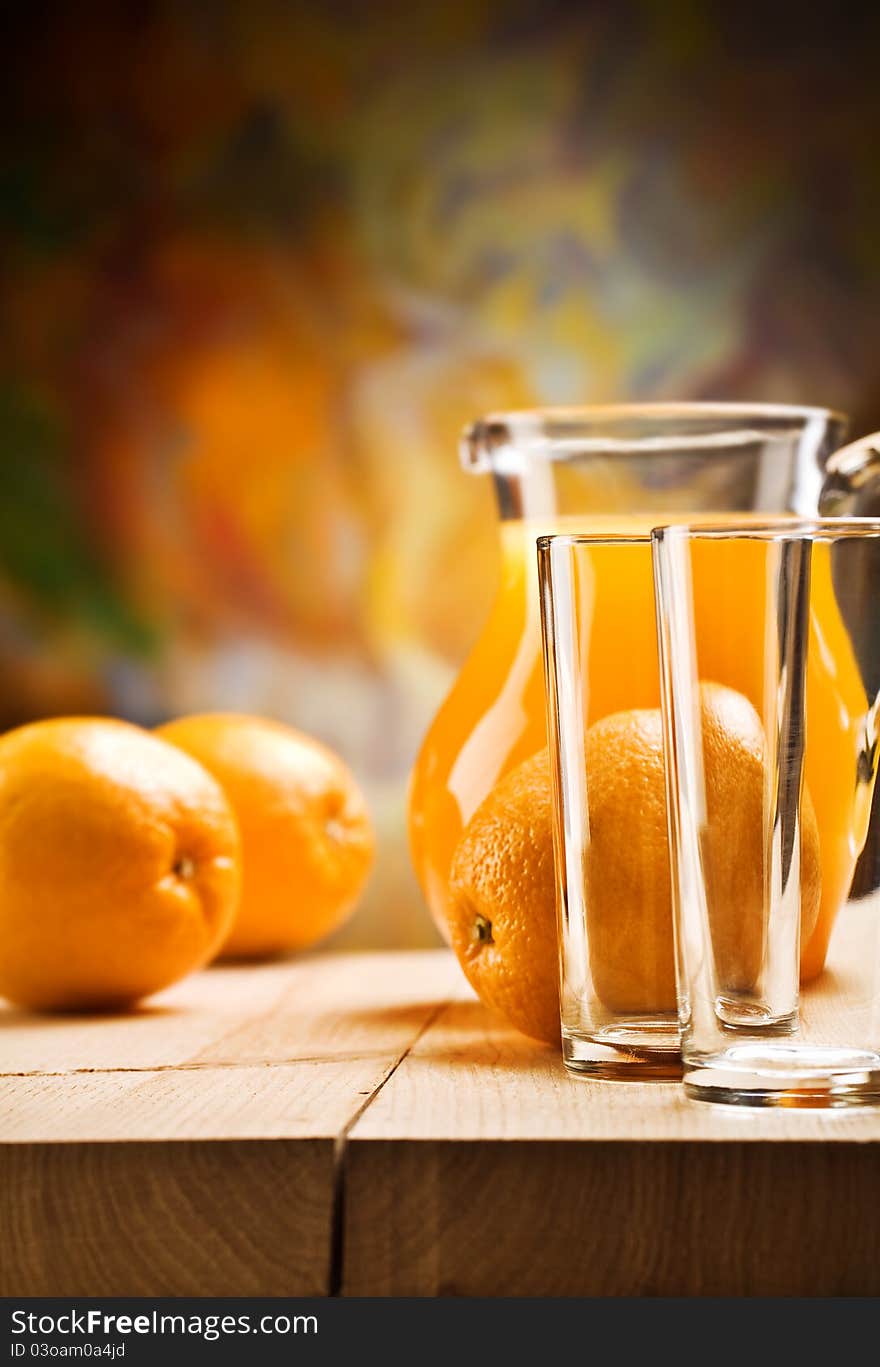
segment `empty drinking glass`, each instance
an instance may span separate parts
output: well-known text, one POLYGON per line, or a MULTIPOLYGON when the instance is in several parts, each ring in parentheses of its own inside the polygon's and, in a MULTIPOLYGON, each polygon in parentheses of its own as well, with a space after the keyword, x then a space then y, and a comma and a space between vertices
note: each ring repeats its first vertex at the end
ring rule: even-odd
POLYGON ((763 525, 658 528, 653 535, 670 839, 671 884, 685 1089, 693 1097, 748 1104, 837 1105, 880 1101, 880 894, 860 881, 860 896, 851 895, 854 869, 867 841, 875 845, 872 810, 878 755, 877 721, 880 684, 880 521, 777 521, 763 525))
POLYGON ((579 536, 559 534, 538 539, 551 775, 555 800, 554 842, 558 889, 562 1049, 569 1069, 603 1078, 676 1078, 680 1071, 658 667, 650 536, 579 536))

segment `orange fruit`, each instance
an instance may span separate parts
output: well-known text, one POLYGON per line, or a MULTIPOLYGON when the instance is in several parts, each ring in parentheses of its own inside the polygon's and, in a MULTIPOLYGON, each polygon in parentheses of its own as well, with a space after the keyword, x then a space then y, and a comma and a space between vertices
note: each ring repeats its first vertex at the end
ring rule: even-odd
POLYGON ((235 819, 219 785, 204 769, 172 746, 132 725, 107 719, 71 718, 32 723, 0 737, 0 993, 21 1005, 49 1009, 121 1007, 166 986, 210 959, 231 923, 239 893, 239 841, 235 819))
MULTIPOLYGON (((764 870, 765 736, 760 717, 750 702, 737 691, 709 683, 701 687, 702 736, 707 813, 703 850, 709 920, 719 987, 735 992, 752 990, 763 964, 766 932, 764 870)), ((821 900, 821 872, 818 823, 810 793, 804 786, 800 806, 800 860, 801 942, 805 944, 816 926, 821 900)))
POLYGON ((586 766, 590 837, 585 860, 585 901, 591 976, 596 995, 608 1009, 616 1012, 675 1011, 676 992, 661 716, 659 709, 637 709, 608 715, 589 728, 586 737, 586 766))
MULTIPOLYGON (((661 717, 658 708, 616 713, 595 723, 586 734, 586 751, 590 836, 586 865, 586 900, 591 972, 596 995, 608 1009, 618 1012, 674 1011, 676 1000, 661 717)), ((702 851, 710 926, 719 988, 734 992, 750 990, 759 975, 764 953, 765 923, 764 866, 764 730, 756 710, 742 694, 720 685, 704 684, 700 689, 706 812, 702 851)), ((821 887, 818 828, 811 798, 805 789, 801 806, 801 898, 802 938, 808 938, 817 920, 821 887)))
POLYGON ((552 1043, 559 1043, 558 961, 549 761, 546 749, 519 765, 496 786, 474 814, 457 845, 451 868, 448 919, 451 944, 469 981, 483 1002, 497 1010, 522 1033, 552 1043))
MULTIPOLYGON (((606 1009, 621 1013, 675 1010, 676 996, 661 720, 659 708, 614 713, 589 727, 585 740, 590 832, 584 868, 590 966, 594 990, 606 1009)), ((456 849, 450 883, 450 928, 452 945, 477 994, 526 1034, 554 1042, 558 1037, 558 970, 549 760, 545 750, 518 767, 493 790, 469 823, 456 849)), ((764 952, 764 733, 759 717, 747 699, 733 690, 709 683, 700 688, 707 814, 703 848, 713 945, 720 987, 733 991, 749 990, 759 974, 764 952)), ((808 937, 817 919, 821 886, 818 829, 812 803, 805 789, 801 805, 801 935, 808 937)))
POLYGON ((238 821, 242 843, 243 881, 238 913, 221 948, 222 957, 258 957, 312 945, 340 926, 356 905, 372 862, 374 839, 365 801, 349 770, 332 751, 293 729, 271 720, 235 714, 205 714, 181 718, 159 728, 158 734, 198 760, 221 783, 238 821))

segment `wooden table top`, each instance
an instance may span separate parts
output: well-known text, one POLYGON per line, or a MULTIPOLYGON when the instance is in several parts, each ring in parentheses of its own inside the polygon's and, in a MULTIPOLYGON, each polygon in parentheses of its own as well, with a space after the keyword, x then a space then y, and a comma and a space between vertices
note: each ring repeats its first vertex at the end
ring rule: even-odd
POLYGON ((689 1102, 675 1083, 597 1083, 569 1077, 556 1052, 510 1031, 477 1002, 448 952, 320 955, 260 967, 217 966, 160 995, 134 1014, 112 1017, 37 1017, 0 1010, 0 1295, 304 1295, 877 1294, 880 1290, 880 1110, 750 1112, 689 1102))

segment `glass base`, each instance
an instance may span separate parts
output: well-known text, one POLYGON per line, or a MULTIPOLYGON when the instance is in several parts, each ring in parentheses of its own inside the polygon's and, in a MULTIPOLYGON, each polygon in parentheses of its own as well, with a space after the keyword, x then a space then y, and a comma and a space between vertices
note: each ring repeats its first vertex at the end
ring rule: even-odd
POLYGON ((686 1062, 683 1075, 684 1090, 691 1099, 742 1106, 803 1108, 816 1109, 880 1104, 880 1054, 870 1051, 767 1042, 732 1047, 718 1054, 686 1062))
POLYGON ((722 1029, 741 1031, 746 1030, 764 1035, 776 1034, 785 1035, 793 1034, 798 1026, 798 1013, 796 1009, 788 1013, 774 1014, 764 1005, 722 995, 715 999, 715 1016, 722 1029))
POLYGON ((676 1018, 663 1016, 629 1020, 600 1028, 590 1034, 572 1031, 562 1026, 562 1049, 565 1065, 573 1073, 594 1078, 632 1082, 650 1080, 665 1081, 681 1079, 682 1073, 679 1030, 676 1018))

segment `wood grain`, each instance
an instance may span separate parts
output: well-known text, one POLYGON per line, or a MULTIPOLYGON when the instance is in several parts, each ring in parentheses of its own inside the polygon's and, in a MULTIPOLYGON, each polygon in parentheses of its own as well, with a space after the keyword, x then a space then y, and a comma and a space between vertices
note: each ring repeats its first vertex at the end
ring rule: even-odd
POLYGON ((611 1296, 867 1295, 880 1291, 880 1235, 876 1213, 880 1184, 877 1156, 871 1147, 841 1143, 720 1144, 544 1141, 429 1142, 357 1142, 348 1151, 345 1294, 355 1296, 611 1296))
POLYGON ((496 1139, 515 1141, 568 1140, 584 1142, 636 1140, 647 1145, 668 1141, 733 1142, 839 1140, 880 1144, 880 1108, 829 1111, 722 1107, 689 1101, 678 1084, 593 1081, 569 1075, 555 1049, 532 1042, 503 1024, 473 999, 445 1004, 349 1135, 351 1144, 380 1140, 437 1140, 457 1142, 496 1139))
MULTIPOLYGON (((880 1194, 880 1110, 742 1110, 690 1102, 675 1084, 602 1083, 569 1076, 554 1050, 531 1042, 503 1026, 473 1000, 450 1003, 437 1015, 350 1131, 345 1157, 346 1205, 344 1295, 847 1295, 880 1293, 880 1226, 874 1213, 880 1194)), ((817 1002, 817 1018, 831 1019, 833 1003, 817 1002)))
MULTIPOLYGON (((337 1282, 348 1295, 874 1294, 880 1292, 880 1111, 739 1111, 688 1102, 675 1084, 603 1084, 569 1077, 555 1052, 512 1032, 477 1003, 449 954, 318 956, 261 968, 227 967, 197 975, 130 1017, 47 1019, 0 1011, 0 1291, 7 1295, 325 1295, 337 1282), (340 1266, 332 1271, 333 1224, 341 1202, 344 1220, 340 1266)), ((815 996, 816 1019, 831 1020, 835 1002, 815 996)), ((821 989, 830 994, 845 978, 842 962, 821 989)))
POLYGON ((0 1295, 311 1295, 328 1293, 336 1192, 335 1156, 344 1134, 445 999, 450 996, 458 973, 447 954, 319 956, 264 968, 210 970, 181 984, 140 1013, 117 1017, 41 1018, 0 1012, 0 1295))
POLYGON ((271 965, 215 966, 150 999, 140 1010, 120 1015, 41 1016, 0 1007, 0 1074, 142 1069, 205 1063, 230 1064, 283 1062, 308 1058, 344 1058, 405 1046, 437 1004, 451 992, 461 973, 444 950, 393 954, 314 955, 271 965))
POLYGON ((325 1141, 264 1140, 227 1142, 10 1144, 0 1155, 0 1220, 4 1233, 0 1248, 0 1287, 6 1296, 322 1295, 328 1290, 334 1147, 325 1141))
POLYGON ((0 1131, 6 1144, 130 1141, 212 1141, 234 1139, 310 1139, 334 1142, 368 1098, 380 1087, 397 1058, 392 1057, 306 1062, 265 1067, 228 1067, 121 1074, 110 1072, 64 1077, 37 1075, 21 1079, 0 1079, 0 1131))

